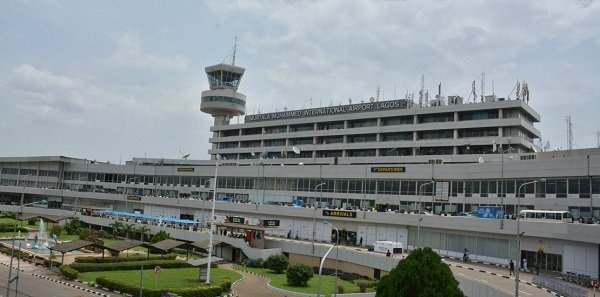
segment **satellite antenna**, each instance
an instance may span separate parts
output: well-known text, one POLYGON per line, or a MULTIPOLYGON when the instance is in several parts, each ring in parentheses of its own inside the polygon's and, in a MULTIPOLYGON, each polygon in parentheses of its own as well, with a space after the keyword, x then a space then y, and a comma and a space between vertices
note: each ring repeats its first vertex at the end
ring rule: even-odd
POLYGON ((190 157, 191 153, 185 154, 180 150, 179 151, 182 156, 181 157, 181 158, 186 160, 190 157))
POLYGON ((483 157, 479 157, 478 162, 480 163, 484 163, 484 161, 483 157))
POLYGON ((254 157, 257 155, 253 152, 251 152, 251 156, 254 157))
POLYGON ((297 146, 293 146, 292 149, 294 153, 298 155, 298 153, 299 155, 301 151, 297 146))

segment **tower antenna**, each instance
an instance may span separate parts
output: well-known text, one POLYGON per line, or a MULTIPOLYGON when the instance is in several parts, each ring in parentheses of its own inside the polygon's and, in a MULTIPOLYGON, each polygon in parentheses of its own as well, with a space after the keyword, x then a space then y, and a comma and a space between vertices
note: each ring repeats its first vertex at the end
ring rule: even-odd
POLYGON ((235 36, 233 52, 232 61, 232 66, 235 66, 235 62, 237 47, 237 36, 235 36))
POLYGON ((568 150, 572 150, 573 144, 573 131, 572 126, 571 115, 568 115, 566 118, 567 130, 567 148, 568 150))
POLYGON ((424 94, 424 74, 422 74, 421 79, 421 88, 419 92, 419 106, 422 107, 424 94))

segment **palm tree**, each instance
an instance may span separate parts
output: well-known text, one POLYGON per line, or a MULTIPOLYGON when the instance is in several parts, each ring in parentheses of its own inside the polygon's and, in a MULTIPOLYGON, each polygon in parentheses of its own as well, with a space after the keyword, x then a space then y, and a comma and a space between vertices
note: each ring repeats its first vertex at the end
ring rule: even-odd
POLYGON ((115 233, 119 233, 123 230, 124 226, 124 224, 123 223, 119 221, 116 221, 108 225, 112 228, 113 237, 114 235, 115 237, 115 233))
POLYGON ((133 224, 125 224, 123 228, 123 230, 126 234, 126 239, 129 239, 129 235, 130 233, 134 233, 135 229, 135 225, 133 224))
POLYGON ((140 234, 141 241, 144 242, 144 236, 149 234, 150 230, 149 227, 148 227, 144 225, 141 225, 136 228, 135 232, 140 234))

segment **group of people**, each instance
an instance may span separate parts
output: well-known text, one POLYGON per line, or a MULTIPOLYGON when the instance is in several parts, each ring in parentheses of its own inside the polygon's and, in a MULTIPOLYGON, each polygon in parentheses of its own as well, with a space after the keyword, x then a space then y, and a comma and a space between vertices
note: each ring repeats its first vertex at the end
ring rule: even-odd
MULTIPOLYGON (((523 271, 528 272, 529 272, 528 267, 528 263, 526 258, 523 258, 521 262, 521 267, 523 271)), ((509 275, 511 275, 515 274, 515 264, 513 260, 511 259, 509 263, 509 275)), ((540 267, 540 263, 538 262, 539 263, 535 263, 535 266, 536 274, 539 275, 540 267)))

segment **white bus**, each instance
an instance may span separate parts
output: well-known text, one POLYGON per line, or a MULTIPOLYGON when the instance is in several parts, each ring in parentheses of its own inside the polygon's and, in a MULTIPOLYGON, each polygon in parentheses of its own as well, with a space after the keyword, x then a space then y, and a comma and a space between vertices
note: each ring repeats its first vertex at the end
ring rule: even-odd
POLYGON ((520 218, 523 220, 531 220, 553 222, 569 222, 569 223, 573 222, 573 217, 570 211, 566 211, 544 210, 522 210, 520 213, 520 218))
POLYGON ((403 252, 403 245, 401 242, 385 241, 377 241, 373 243, 373 251, 376 252, 380 253, 387 254, 388 250, 392 255, 401 255, 403 252))

